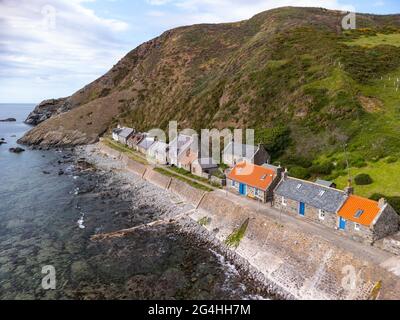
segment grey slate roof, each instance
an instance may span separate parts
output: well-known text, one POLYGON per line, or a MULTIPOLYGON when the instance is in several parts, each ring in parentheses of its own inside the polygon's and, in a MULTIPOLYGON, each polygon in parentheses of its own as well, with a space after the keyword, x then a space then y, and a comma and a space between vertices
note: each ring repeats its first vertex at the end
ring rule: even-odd
POLYGON ((331 186, 335 184, 331 181, 321 180, 323 179, 317 179, 315 183, 319 185, 329 187, 333 187, 331 186))
POLYGON ((147 151, 151 146, 155 143, 154 138, 147 138, 149 137, 145 138, 138 144, 138 147, 142 148, 147 151))
POLYGON ((240 157, 245 157, 251 159, 253 158, 258 148, 252 145, 233 143, 235 142, 230 142, 227 146, 224 151, 224 155, 225 154, 231 155, 230 154, 240 157))
POLYGON ((155 141, 157 142, 153 143, 149 149, 151 149, 151 151, 155 153, 156 152, 164 154, 162 153, 167 153, 168 146, 169 145, 164 142, 160 141, 155 141))
POLYGON ((169 144, 170 152, 171 154, 175 155, 179 155, 186 149, 188 148, 193 141, 193 139, 192 137, 187 135, 180 134, 169 144))
POLYGON ((128 128, 123 128, 118 135, 123 138, 128 138, 133 132, 134 134, 134 129, 128 128))
POLYGON ((296 179, 288 177, 279 184, 275 191, 276 194, 284 197, 290 199, 307 204, 316 208, 332 213, 336 213, 343 204, 346 198, 345 192, 315 184, 307 181, 296 179), (325 192, 321 195, 322 190, 325 192))
POLYGON ((202 169, 208 169, 217 168, 218 166, 214 159, 210 158, 201 158, 197 160, 202 169))

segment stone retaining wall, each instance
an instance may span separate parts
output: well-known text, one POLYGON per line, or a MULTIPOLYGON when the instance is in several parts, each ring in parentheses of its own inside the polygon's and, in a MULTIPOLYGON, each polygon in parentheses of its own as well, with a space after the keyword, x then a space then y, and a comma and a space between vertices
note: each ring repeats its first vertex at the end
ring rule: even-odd
POLYGON ((178 195, 183 199, 189 203, 195 206, 197 206, 201 200, 205 192, 193 187, 182 181, 175 179, 173 179, 170 186, 169 190, 174 193, 178 195))
POLYGON ((144 174, 144 179, 158 186, 163 189, 167 189, 171 181, 171 178, 162 174, 151 169, 148 169, 146 172, 145 176, 144 174))
POLYGON ((128 170, 142 177, 148 167, 146 166, 126 157, 126 165, 128 170))
POLYGON ((310 233, 293 224, 280 224, 279 220, 256 212, 252 209, 242 207, 228 199, 223 193, 212 192, 206 195, 198 211, 191 215, 195 222, 207 216, 212 221, 205 227, 222 242, 236 229, 240 227, 246 219, 251 218, 248 229, 236 252, 263 273, 267 280, 282 288, 290 294, 299 299, 369 299, 375 286, 382 280, 382 288, 379 295, 380 299, 400 299, 400 280, 396 275, 377 264, 352 253, 318 235, 310 233), (353 278, 355 281, 346 281, 353 278))
POLYGON ((100 147, 100 151, 105 154, 116 159, 120 159, 122 154, 118 151, 109 147, 104 144, 100 143, 99 145, 100 147))
MULTIPOLYGON (((145 176, 147 180, 163 188, 169 186, 169 190, 196 207, 200 203, 199 208, 190 216, 195 222, 205 217, 210 218, 210 223, 205 227, 211 235, 223 243, 232 232, 241 226, 246 219, 250 218, 249 226, 243 239, 234 253, 241 257, 262 274, 266 282, 282 289, 287 295, 299 299, 370 299, 375 291, 380 299, 400 299, 400 278, 386 268, 382 267, 371 259, 366 259, 362 253, 356 254, 344 249, 340 246, 314 233, 307 232, 295 224, 281 224, 278 219, 266 215, 232 201, 222 192, 218 191, 210 193, 206 193, 189 185, 182 181, 175 179, 167 183, 169 177, 161 176, 151 168, 135 163, 130 160, 128 164, 142 176, 141 172, 147 168, 148 172, 145 176), (381 284, 381 289, 376 290, 381 284)), ((116 154, 113 149, 101 147, 102 152, 118 158, 121 154, 116 154)))

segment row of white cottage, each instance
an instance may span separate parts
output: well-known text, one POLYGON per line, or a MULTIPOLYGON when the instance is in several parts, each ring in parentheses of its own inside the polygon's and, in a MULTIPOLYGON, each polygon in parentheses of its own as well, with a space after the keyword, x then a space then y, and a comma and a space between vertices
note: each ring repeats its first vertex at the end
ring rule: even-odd
MULTIPOLYGON (((214 172, 218 170, 218 163, 209 157, 201 157, 198 152, 194 151, 195 137, 183 134, 180 134, 168 144, 158 140, 147 133, 140 133, 131 128, 120 127, 113 130, 112 135, 113 139, 129 147, 146 155, 152 161, 157 164, 164 165, 172 165, 186 170, 198 176, 207 177, 214 172)), ((230 167, 234 167, 238 163, 246 161, 261 165, 269 162, 270 158, 269 154, 262 145, 254 146, 232 142, 227 145, 222 154, 222 162, 230 167)))

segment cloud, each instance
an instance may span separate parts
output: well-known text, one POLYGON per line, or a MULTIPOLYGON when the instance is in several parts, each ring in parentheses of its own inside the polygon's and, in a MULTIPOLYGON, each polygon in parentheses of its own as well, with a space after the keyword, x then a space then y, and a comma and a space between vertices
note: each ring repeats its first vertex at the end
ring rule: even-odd
POLYGON ((262 11, 281 6, 319 6, 334 9, 349 9, 340 2, 349 0, 285 0, 143 0, 139 6, 137 2, 114 0, 101 1, 91 0, 0 0, 0 101, 5 102, 11 97, 15 101, 38 101, 42 99, 69 95, 103 74, 136 45, 160 34, 166 30, 178 26, 202 23, 215 23, 245 20, 262 11), (122 16, 126 20, 110 18, 107 9, 122 16), (88 8, 105 9, 103 12, 108 18, 101 17, 98 12, 88 8), (128 19, 131 24, 127 24, 128 19))
MULTIPOLYGON (((87 2, 91 0, 55 0, 50 2, 46 0, 21 0, 17 2, 12 0, 0 0, 0 98, 4 99, 5 91, 11 82, 17 85, 30 83, 29 87, 35 87, 39 90, 43 89, 43 98, 49 93, 45 91, 52 87, 58 90, 65 95, 61 84, 64 80, 64 87, 76 90, 88 82, 93 80, 103 73, 108 69, 130 49, 118 37, 119 33, 128 30, 129 25, 123 21, 112 19, 101 18, 93 11, 83 6, 83 2, 87 2)), ((28 88, 19 88, 22 96, 28 88)), ((34 100, 42 97, 40 93, 36 93, 34 100)))
POLYGON ((204 23, 216 23, 237 21, 247 19, 260 12, 274 8, 285 6, 303 6, 308 7, 313 6, 324 7, 329 9, 354 10, 351 5, 345 5, 336 0, 322 0, 317 3, 313 0, 146 0, 150 4, 164 9, 169 13, 164 15, 165 19, 160 21, 171 27, 181 24, 204 23), (171 6, 178 10, 170 10, 171 6))

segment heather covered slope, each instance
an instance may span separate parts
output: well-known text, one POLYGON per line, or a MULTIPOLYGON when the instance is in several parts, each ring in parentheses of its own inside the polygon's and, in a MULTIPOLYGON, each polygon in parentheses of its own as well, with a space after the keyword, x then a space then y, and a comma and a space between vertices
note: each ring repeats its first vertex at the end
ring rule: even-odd
POLYGON ((21 140, 26 143, 53 145, 70 145, 92 142, 118 122, 145 130, 155 127, 165 128, 170 120, 177 120, 182 128, 256 128, 258 141, 266 143, 274 159, 290 166, 293 175, 301 177, 320 176, 335 178, 346 173, 343 145, 348 144, 350 165, 358 167, 400 154, 400 139, 398 135, 400 127, 399 90, 397 80, 400 76, 400 15, 385 16, 357 15, 357 30, 343 32, 341 28, 343 13, 316 8, 291 8, 287 7, 261 13, 249 20, 235 23, 215 25, 198 25, 174 29, 138 47, 121 60, 110 72, 67 99, 69 111, 58 114, 40 124, 21 140))

